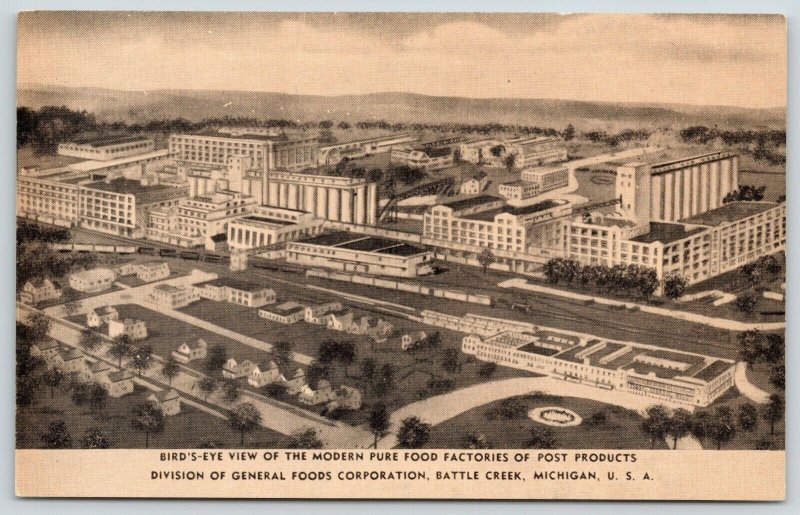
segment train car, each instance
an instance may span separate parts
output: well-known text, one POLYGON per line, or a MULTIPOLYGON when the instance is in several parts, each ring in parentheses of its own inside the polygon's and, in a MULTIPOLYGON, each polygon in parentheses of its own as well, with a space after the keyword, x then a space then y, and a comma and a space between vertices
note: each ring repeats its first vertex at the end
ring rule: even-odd
POLYGON ((115 252, 119 254, 131 254, 136 253, 137 249, 135 246, 115 246, 115 252))
POLYGON ((112 245, 94 245, 93 251, 95 252, 108 253, 114 253, 116 248, 112 245))
POLYGON ((165 248, 161 248, 159 251, 159 256, 164 257, 176 257, 178 252, 174 249, 165 248))
POLYGON ((155 255, 156 251, 157 250, 153 247, 149 246, 139 246, 137 250, 139 254, 151 255, 155 255))
POLYGON ((211 263, 218 263, 222 262, 222 257, 221 255, 213 254, 205 254, 203 257, 203 261, 211 263))
POLYGON ((179 255, 179 257, 183 259, 194 260, 200 260, 200 255, 198 252, 194 251, 181 251, 179 255))

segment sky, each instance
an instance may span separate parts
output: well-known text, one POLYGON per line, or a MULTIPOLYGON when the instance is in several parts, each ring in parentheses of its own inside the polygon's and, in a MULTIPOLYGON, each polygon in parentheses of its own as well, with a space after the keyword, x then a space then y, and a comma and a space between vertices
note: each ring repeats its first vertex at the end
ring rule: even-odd
POLYGON ((18 84, 100 87, 138 91, 161 89, 200 89, 266 91, 301 94, 336 95, 394 91, 479 98, 553 98, 592 101, 729 105, 760 108, 786 106, 786 19, 775 15, 659 15, 457 14, 259 13, 29 12, 20 14, 18 22, 18 84))

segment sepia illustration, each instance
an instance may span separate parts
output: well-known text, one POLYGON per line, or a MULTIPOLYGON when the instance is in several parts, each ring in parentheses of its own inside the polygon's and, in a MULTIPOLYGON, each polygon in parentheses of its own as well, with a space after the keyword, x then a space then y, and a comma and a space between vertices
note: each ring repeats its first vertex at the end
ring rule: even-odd
MULTIPOLYGON (((699 452, 713 462, 726 451, 782 452, 785 448, 786 22, 781 15, 651 15, 491 13, 299 13, 53 12, 21 12, 18 18, 16 440, 17 450, 362 450, 381 460, 397 450, 479 450, 486 461, 508 449, 594 451, 598 461, 638 451, 699 452)), ((544 472, 537 480, 574 480, 544 472)))

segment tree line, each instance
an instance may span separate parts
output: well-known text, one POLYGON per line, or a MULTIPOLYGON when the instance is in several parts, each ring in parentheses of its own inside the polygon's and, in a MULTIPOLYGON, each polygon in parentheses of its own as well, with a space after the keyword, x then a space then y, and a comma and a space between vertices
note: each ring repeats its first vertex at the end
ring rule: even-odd
POLYGON ((549 260, 543 265, 543 273, 550 284, 557 284, 561 282, 577 284, 585 287, 591 285, 608 292, 615 292, 625 294, 637 294, 649 299, 659 286, 658 278, 655 270, 651 268, 632 264, 628 265, 619 264, 613 266, 599 265, 584 265, 573 259, 556 257, 549 260))

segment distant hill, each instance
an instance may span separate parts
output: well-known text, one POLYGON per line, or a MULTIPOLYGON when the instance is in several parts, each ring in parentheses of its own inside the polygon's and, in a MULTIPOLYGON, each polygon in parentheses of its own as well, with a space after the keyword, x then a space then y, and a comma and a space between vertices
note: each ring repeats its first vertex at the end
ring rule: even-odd
POLYGON ((598 129, 681 127, 696 124, 729 128, 785 128, 785 108, 753 109, 724 106, 698 106, 683 104, 649 104, 593 102, 547 99, 478 99, 455 97, 443 97, 397 92, 336 96, 299 95, 265 92, 186 90, 157 90, 146 92, 136 92, 105 89, 31 85, 18 88, 18 105, 36 108, 46 105, 64 105, 73 109, 84 109, 107 121, 138 121, 182 117, 196 122, 204 118, 229 116, 242 117, 299 119, 303 121, 317 121, 326 119, 356 121, 379 119, 395 122, 444 123, 450 122, 518 124, 562 128, 571 123, 581 130, 598 129))

